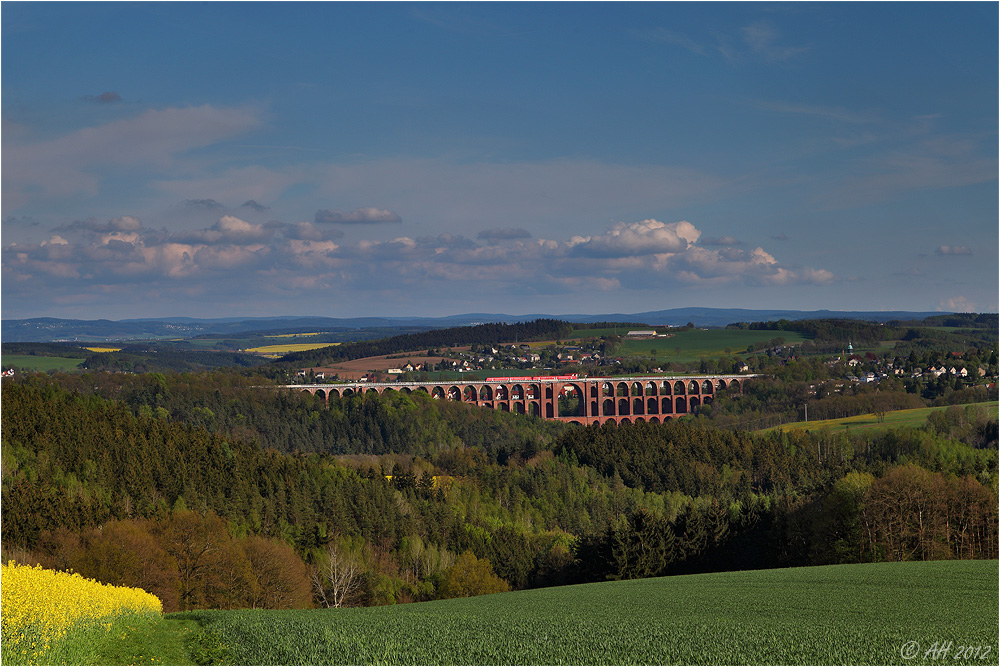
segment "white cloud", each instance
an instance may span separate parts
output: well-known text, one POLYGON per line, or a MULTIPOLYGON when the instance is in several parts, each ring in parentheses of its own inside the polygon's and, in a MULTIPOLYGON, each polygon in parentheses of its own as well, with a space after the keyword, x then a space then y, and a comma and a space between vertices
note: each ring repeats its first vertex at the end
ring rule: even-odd
POLYGON ((515 294, 529 295, 621 291, 625 294, 674 285, 721 286, 782 286, 829 283, 836 278, 828 270, 786 266, 760 246, 752 249, 730 246, 707 248, 697 244, 703 233, 687 220, 667 224, 653 219, 613 224, 602 234, 557 240, 514 240, 501 244, 481 243, 460 235, 449 234, 412 238, 404 235, 384 241, 368 239, 347 245, 335 242, 326 229, 308 222, 256 224, 228 214, 207 228, 175 234, 145 229, 137 218, 120 217, 106 223, 88 221, 75 226, 76 240, 57 235, 38 245, 8 245, 4 250, 3 274, 15 284, 32 284, 32 288, 62 294, 75 290, 109 290, 118 296, 121 284, 156 286, 165 290, 194 290, 206 299, 213 293, 223 300, 254 286, 255 294, 300 290, 327 290, 349 286, 357 298, 418 287, 443 297, 458 293, 463 285, 475 284, 481 299, 493 299, 515 294))
POLYGON ((941 301, 938 309, 948 312, 976 312, 977 310, 974 304, 963 296, 956 296, 941 301))
POLYGON ((575 237, 569 241, 573 254, 591 257, 617 257, 682 252, 698 240, 700 233, 692 224, 686 221, 667 224, 651 219, 635 223, 617 223, 602 236, 575 237))
POLYGON ((951 256, 955 255, 966 256, 971 256, 973 253, 967 246, 956 246, 942 245, 935 249, 935 254, 942 256, 951 256))
POLYGON ((211 228, 175 235, 175 239, 209 244, 230 243, 244 243, 265 241, 273 236, 274 229, 261 225, 250 223, 234 216, 227 215, 221 217, 211 228))

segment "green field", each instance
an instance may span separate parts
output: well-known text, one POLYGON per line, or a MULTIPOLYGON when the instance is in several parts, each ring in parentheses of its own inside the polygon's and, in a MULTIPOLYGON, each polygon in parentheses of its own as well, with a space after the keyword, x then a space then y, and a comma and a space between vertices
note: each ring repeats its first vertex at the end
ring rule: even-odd
MULTIPOLYGON (((858 430, 880 430, 898 427, 918 427, 926 424, 928 415, 933 412, 948 409, 945 407, 933 407, 893 411, 886 414, 883 422, 879 422, 877 417, 873 414, 860 415, 846 418, 826 420, 803 421, 785 424, 775 428, 785 432, 801 429, 815 430, 828 429, 832 432, 858 430)), ((974 404, 990 412, 995 420, 1000 414, 1000 403, 993 401, 974 404)))
POLYGON ((522 664, 996 664, 998 646, 998 561, 942 561, 831 566, 683 576, 551 588, 391 607, 298 611, 207 611, 172 614, 169 619, 197 620, 202 626, 196 651, 227 664, 522 664))
POLYGON ((5 354, 0 358, 0 362, 4 367, 25 368, 31 369, 36 371, 45 372, 52 370, 61 371, 68 371, 76 369, 85 360, 82 358, 74 358, 26 355, 11 355, 5 354))
MULTIPOLYGON (((676 332, 669 338, 655 338, 624 341, 621 348, 614 354, 650 357, 652 350, 656 351, 656 358, 666 361, 687 362, 696 361, 704 357, 717 357, 723 355, 744 355, 749 345, 765 342, 778 337, 784 338, 787 344, 796 345, 808 339, 801 333, 790 331, 772 331, 725 329, 693 329, 676 332)), ((582 329, 574 332, 574 338, 588 338, 612 335, 625 336, 630 329, 626 328, 616 329, 582 329)))
POLYGON ((717 329, 709 330, 700 330, 696 329, 678 333, 669 338, 624 341, 622 348, 625 354, 649 356, 652 350, 656 350, 656 358, 672 361, 685 362, 695 361, 703 357, 716 357, 726 354, 741 355, 746 353, 746 349, 750 344, 762 343, 777 337, 783 337, 787 344, 799 344, 807 338, 796 332, 753 331, 717 329))

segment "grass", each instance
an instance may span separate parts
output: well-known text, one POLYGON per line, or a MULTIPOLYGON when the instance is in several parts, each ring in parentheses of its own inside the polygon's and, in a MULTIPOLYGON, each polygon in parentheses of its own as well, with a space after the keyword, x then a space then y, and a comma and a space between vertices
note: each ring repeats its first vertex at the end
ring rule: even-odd
POLYGON ((673 337, 624 341, 622 345, 622 352, 627 355, 648 356, 655 350, 657 360, 683 362, 696 361, 704 357, 717 357, 725 354, 744 355, 748 346, 780 337, 784 338, 787 344, 798 344, 807 339, 797 332, 791 332, 719 329, 705 330, 695 329, 676 333, 673 337))
POLYGON ((13 645, 10 637, 6 637, 3 648, 3 664, 138 665, 191 664, 188 648, 184 643, 183 627, 187 625, 188 635, 198 627, 196 622, 190 621, 166 619, 158 613, 123 613, 97 619, 82 619, 67 629, 65 634, 46 644, 47 649, 39 650, 23 642, 13 645))
POLYGON ((927 664, 937 662, 944 664, 996 664, 998 630, 997 561, 941 561, 833 566, 685 576, 570 586, 392 607, 299 611, 203 611, 169 615, 172 620, 196 620, 203 625, 195 648, 202 660, 222 664, 734 664, 927 664), (951 656, 926 651, 951 641, 951 656), (960 646, 976 648, 956 660, 960 646))
MULTIPOLYGON (((771 331, 724 329, 694 329, 685 331, 675 331, 671 337, 630 340, 624 340, 620 348, 613 352, 613 356, 636 356, 649 357, 655 349, 655 359, 667 362, 685 362, 697 361, 704 357, 718 357, 722 355, 745 355, 748 346, 765 342, 778 337, 784 338, 787 344, 799 344, 808 339, 801 333, 790 331, 771 331)), ((577 340, 617 334, 624 338, 630 329, 625 326, 614 329, 582 329, 574 331, 572 339, 562 340, 564 344, 577 340)), ((658 329, 661 333, 668 330, 658 329)))
POLYGON ((114 665, 135 665, 144 664, 167 665, 186 665, 193 664, 190 648, 192 639, 199 630, 198 623, 192 620, 174 619, 163 617, 145 633, 135 633, 102 649, 95 664, 114 665))
POLYGON ((73 358, 46 356, 4 354, 0 360, 4 367, 24 368, 42 372, 47 372, 51 370, 62 371, 74 370, 84 362, 84 358, 73 358))
MULTIPOLYGON (((871 430, 883 430, 898 427, 919 427, 925 425, 928 417, 932 412, 946 410, 946 407, 932 407, 893 411, 886 414, 883 422, 879 422, 878 418, 873 414, 869 414, 837 419, 806 421, 784 424, 776 428, 785 432, 802 429, 813 430, 828 429, 832 432, 866 429, 871 430)), ((993 401, 974 404, 990 411, 995 420, 1000 414, 1000 403, 993 401)))
POLYGON ((58 654, 49 656, 51 662, 86 665, 178 665, 193 664, 188 649, 189 638, 198 630, 197 622, 187 620, 175 620, 158 616, 153 620, 146 618, 134 618, 127 622, 121 622, 105 633, 80 633, 76 636, 70 635, 58 654))
POLYGON ((200 629, 196 621, 166 618, 161 616, 153 620, 146 618, 136 618, 127 623, 122 622, 107 632, 83 632, 70 635, 58 651, 47 656, 46 662, 55 663, 87 665, 187 665, 194 664, 192 657, 192 639, 200 629))

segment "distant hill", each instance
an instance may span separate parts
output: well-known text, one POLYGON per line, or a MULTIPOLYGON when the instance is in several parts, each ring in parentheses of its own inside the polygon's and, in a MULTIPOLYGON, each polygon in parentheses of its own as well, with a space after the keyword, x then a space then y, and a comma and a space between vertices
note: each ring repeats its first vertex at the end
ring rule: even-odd
POLYGON ((473 313, 444 317, 361 317, 357 318, 291 317, 201 319, 185 317, 167 317, 154 319, 98 320, 78 320, 54 318, 39 318, 1 321, 0 338, 3 342, 100 341, 146 340, 191 337, 210 334, 233 334, 251 332, 295 333, 325 329, 361 329, 377 327, 418 327, 427 329, 444 328, 494 322, 511 323, 545 319, 556 319, 573 322, 643 322, 653 325, 681 325, 691 322, 700 327, 722 327, 735 322, 758 322, 784 319, 793 320, 827 318, 841 318, 880 322, 896 320, 917 320, 943 313, 937 312, 885 311, 816 311, 735 309, 690 307, 625 314, 533 314, 517 315, 486 313, 473 313))

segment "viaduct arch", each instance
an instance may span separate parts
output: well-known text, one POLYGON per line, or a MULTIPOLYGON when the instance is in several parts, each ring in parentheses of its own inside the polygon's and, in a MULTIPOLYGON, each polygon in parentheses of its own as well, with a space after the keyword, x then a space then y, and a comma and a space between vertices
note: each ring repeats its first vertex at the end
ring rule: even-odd
POLYGON ((415 392, 424 391, 434 399, 458 401, 488 408, 578 424, 630 423, 644 421, 656 423, 695 412, 700 406, 709 404, 723 392, 742 393, 744 383, 757 375, 664 376, 578 378, 574 376, 495 378, 479 381, 407 382, 376 383, 368 382, 352 382, 328 384, 284 385, 286 389, 318 396, 328 403, 330 398, 370 393, 381 394, 387 391, 415 392))

